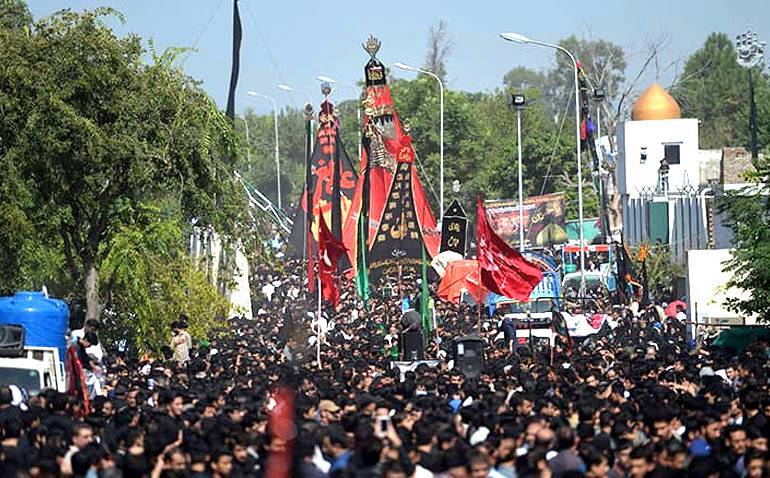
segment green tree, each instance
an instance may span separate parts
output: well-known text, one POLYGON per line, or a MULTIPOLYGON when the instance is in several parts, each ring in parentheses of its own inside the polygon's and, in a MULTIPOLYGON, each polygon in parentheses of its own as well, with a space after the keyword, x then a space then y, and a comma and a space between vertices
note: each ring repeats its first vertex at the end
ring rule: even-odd
MULTIPOLYGON (((247 110, 242 119, 236 119, 235 128, 242 148, 249 146, 250 162, 244 149, 241 153, 237 169, 258 189, 277 204, 277 185, 276 178, 274 120, 273 114, 258 115, 252 110, 247 110), (246 140, 243 121, 247 121, 249 126, 249 143, 246 140)), ((281 174, 282 204, 288 212, 290 204, 298 202, 304 182, 305 128, 303 111, 288 107, 280 111, 278 116, 279 134, 279 151, 281 174)))
POLYGON ((750 316, 756 314, 760 321, 770 322, 770 198, 768 194, 770 187, 770 160, 768 155, 756 162, 752 171, 747 172, 747 180, 754 184, 740 191, 730 193, 719 206, 720 210, 726 213, 727 223, 733 233, 733 245, 735 249, 732 259, 725 264, 725 270, 733 273, 733 278, 728 282, 727 287, 735 287, 750 292, 748 299, 729 299, 727 304, 730 309, 750 316))
POLYGON ((32 199, 21 207, 46 215, 40 233, 58 236, 70 280, 78 286, 87 303, 87 317, 99 317, 103 304, 99 286, 99 269, 109 251, 110 238, 123 224, 131 222, 139 201, 172 197, 183 219, 195 217, 204 224, 215 224, 225 233, 243 209, 231 175, 220 160, 234 145, 230 124, 196 83, 172 65, 177 51, 171 50, 160 55, 144 49, 140 39, 133 35, 120 38, 101 20, 106 15, 120 15, 106 8, 79 14, 67 10, 36 22, 28 33, 3 31, 0 37, 0 85, 0 103, 5 111, 0 126, 3 162, 16 169, 32 199), (153 60, 148 64, 144 59, 149 54, 153 60))
POLYGON ((131 347, 140 353, 147 352, 157 352, 168 343, 171 330, 170 323, 184 313, 189 319, 190 332, 194 337, 203 338, 211 331, 223 325, 222 319, 228 312, 228 302, 208 280, 205 273, 185 252, 183 230, 173 221, 161 218, 157 209, 147 214, 145 210, 143 223, 120 227, 103 247, 107 252, 102 262, 100 271, 104 289, 108 290, 108 308, 104 315, 106 341, 114 345, 131 337, 131 347))
MULTIPOLYGON (((739 145, 748 146, 749 139, 749 99, 748 70, 739 66, 736 60, 735 46, 729 36, 723 33, 712 33, 706 40, 703 46, 688 58, 680 81, 672 90, 672 94, 681 106, 683 117, 696 118, 700 120, 700 148, 719 148, 739 145)), ((759 146, 770 145, 770 77, 758 67, 753 70, 755 86, 755 96, 757 104, 758 142, 759 146)))
POLYGON ((22 29, 31 25, 33 21, 32 16, 28 10, 26 2, 22 0, 0 0, 0 30, 7 29, 22 29))
MULTIPOLYGON (((646 258, 647 268, 647 275, 650 298, 656 301, 671 301, 677 299, 676 294, 678 284, 685 276, 684 267, 673 258, 667 245, 657 245, 655 246, 648 246, 648 250, 646 258)), ((636 267, 637 278, 641 279, 641 263, 637 262, 636 267)), ((639 248, 634 249, 634 257, 638 254, 639 248)))
MULTIPOLYGON (((559 41, 559 45, 570 51, 582 65, 591 87, 604 87, 606 96, 606 104, 614 105, 622 96, 626 81, 625 74, 627 66, 625 50, 618 45, 602 39, 580 38, 573 35, 559 41)), ((568 57, 562 51, 554 51, 554 62, 548 70, 540 72, 519 65, 507 72, 503 79, 504 83, 515 92, 533 88, 540 91, 545 109, 550 117, 560 117, 564 114, 574 115, 574 67, 568 57)))
POLYGON ((519 93, 528 90, 534 90, 542 92, 547 90, 548 86, 548 74, 522 66, 517 66, 510 70, 504 75, 503 82, 506 87, 513 92, 519 93))

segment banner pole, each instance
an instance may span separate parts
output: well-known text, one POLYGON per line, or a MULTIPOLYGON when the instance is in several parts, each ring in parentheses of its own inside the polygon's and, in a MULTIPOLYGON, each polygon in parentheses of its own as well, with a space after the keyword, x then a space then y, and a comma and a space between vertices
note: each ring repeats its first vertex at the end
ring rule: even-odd
POLYGON ((483 304, 481 298, 481 274, 480 251, 477 244, 477 272, 478 276, 477 283, 477 294, 479 299, 477 303, 478 317, 478 332, 480 336, 482 332, 482 310, 483 304))
POLYGON ((317 339, 316 343, 317 345, 316 350, 317 362, 319 370, 323 369, 322 368, 321 359, 321 338, 322 336, 320 323, 321 325, 321 289, 320 274, 318 274, 317 283, 318 292, 317 311, 317 339))

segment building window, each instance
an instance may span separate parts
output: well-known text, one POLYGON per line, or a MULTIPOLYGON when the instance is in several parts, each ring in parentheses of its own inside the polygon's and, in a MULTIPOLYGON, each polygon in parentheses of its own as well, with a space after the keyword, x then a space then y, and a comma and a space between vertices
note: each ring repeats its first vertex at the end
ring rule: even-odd
POLYGON ((666 160, 669 165, 680 164, 680 144, 664 144, 664 156, 666 160))
POLYGON ((647 147, 641 147, 640 158, 640 164, 645 164, 647 159, 647 147))

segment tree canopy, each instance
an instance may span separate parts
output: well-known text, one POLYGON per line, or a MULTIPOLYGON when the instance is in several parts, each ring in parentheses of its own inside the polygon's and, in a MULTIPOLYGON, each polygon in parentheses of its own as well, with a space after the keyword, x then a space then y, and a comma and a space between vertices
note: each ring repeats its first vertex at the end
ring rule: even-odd
POLYGON ((111 255, 115 237, 124 234, 126 226, 140 229, 150 210, 156 219, 186 225, 175 237, 184 244, 191 220, 212 225, 225 232, 233 230, 243 209, 240 192, 221 158, 234 150, 235 141, 230 124, 205 92, 173 63, 180 50, 171 49, 159 54, 135 35, 119 37, 104 22, 105 15, 122 19, 119 13, 103 8, 79 13, 63 10, 24 28, 0 28, 0 109, 0 154, 7 173, 0 179, 4 213, 0 222, 0 236, 8 239, 0 245, 0 267, 9 274, 1 279, 5 291, 21 286, 33 287, 62 285, 60 293, 79 291, 73 296, 85 299, 89 317, 97 317, 112 297, 108 284, 99 282, 104 259, 111 255))
MULTIPOLYGON (((672 94, 681 106, 683 117, 699 118, 700 122, 700 147, 705 149, 735 146, 749 146, 749 94, 748 71, 737 63, 735 47, 729 36, 723 33, 712 33, 706 40, 703 46, 689 57, 685 65, 681 80, 673 90, 672 94)), ((770 146, 770 77, 759 66, 753 70, 757 109, 758 145, 770 146)))

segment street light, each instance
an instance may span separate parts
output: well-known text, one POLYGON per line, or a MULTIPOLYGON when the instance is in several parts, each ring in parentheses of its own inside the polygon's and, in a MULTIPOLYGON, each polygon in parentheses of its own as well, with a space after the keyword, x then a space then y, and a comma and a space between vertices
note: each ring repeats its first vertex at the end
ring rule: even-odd
POLYGON ((754 96, 754 89, 752 73, 752 69, 760 64, 764 58, 764 49, 766 43, 758 40, 757 33, 749 30, 736 36, 736 44, 737 62, 742 67, 748 69, 750 112, 749 110, 750 144, 752 159, 755 160, 757 156, 756 123, 756 106, 754 96))
POLYGON ((271 96, 255 92, 256 91, 248 91, 247 95, 254 97, 258 97, 270 100, 273 105, 274 127, 274 138, 275 146, 274 151, 276 167, 277 194, 278 204, 278 209, 281 210, 282 208, 281 182, 280 171, 278 124, 277 105, 276 100, 271 96))
POLYGON ((307 99, 307 103, 312 105, 312 101, 311 96, 301 91, 299 91, 288 85, 284 84, 278 84, 277 88, 288 93, 295 92, 299 93, 306 97, 307 99))
POLYGON ((412 71, 422 73, 432 77, 438 82, 440 93, 440 179, 440 219, 439 224, 443 224, 444 204, 444 86, 439 76, 432 72, 405 64, 401 62, 396 62, 392 65, 403 70, 412 71))
MULTIPOLYGON (((292 99, 293 102, 293 97, 291 96, 291 92, 297 92, 301 94, 307 98, 307 101, 305 106, 305 110, 308 111, 308 105, 312 112, 312 101, 311 96, 301 91, 296 90, 292 87, 288 85, 284 84, 278 84, 277 88, 288 93, 292 99)), ((308 121, 312 132, 314 126, 314 122, 312 118, 308 121)), ((311 145, 311 153, 312 151, 312 143, 311 145)))
POLYGON ((356 121, 358 136, 358 156, 359 162, 361 161, 362 147, 361 114, 360 89, 352 84, 346 82, 338 81, 328 76, 320 75, 316 79, 321 82, 333 84, 337 84, 351 88, 355 92, 356 98, 356 121))
POLYGON ((524 251, 524 231, 523 208, 523 185, 522 162, 522 150, 521 127, 521 113, 526 104, 526 100, 524 94, 514 94, 511 98, 513 107, 516 111, 517 117, 517 137, 518 159, 518 193, 519 225, 519 247, 520 251, 524 251))
POLYGON ((559 45, 538 41, 517 33, 501 33, 500 37, 507 41, 520 44, 531 44, 561 51, 569 57, 574 66, 575 124, 577 163, 579 226, 580 252, 580 272, 581 276, 580 287, 580 294, 583 295, 585 291, 585 246, 583 226, 583 199, 582 166, 580 135, 580 116, 578 72, 578 65, 577 61, 570 51, 559 45))

